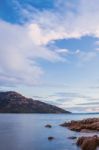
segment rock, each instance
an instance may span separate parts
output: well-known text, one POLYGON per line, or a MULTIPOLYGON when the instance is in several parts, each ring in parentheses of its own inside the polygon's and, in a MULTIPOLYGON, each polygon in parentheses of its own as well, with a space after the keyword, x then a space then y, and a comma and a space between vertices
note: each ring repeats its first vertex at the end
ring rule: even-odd
POLYGON ((48 140, 52 141, 52 140, 55 138, 51 136, 47 138, 49 139, 48 140))
POLYGON ((95 131, 99 131, 99 118, 90 118, 86 119, 77 121, 66 122, 62 124, 61 125, 61 126, 66 127, 67 127, 71 130, 79 132, 86 132, 95 131))
POLYGON ((44 126, 47 128, 52 128, 52 125, 48 124, 44 126))
POLYGON ((77 145, 81 147, 82 150, 96 150, 96 149, 99 145, 99 137, 96 135, 92 137, 79 137, 77 141, 77 145))
POLYGON ((84 133, 90 133, 95 132, 87 129, 81 129, 81 132, 84 133))
POLYGON ((86 137, 79 137, 76 144, 78 145, 76 146, 81 146, 86 137))
MULTIPOLYGON (((87 133, 91 131, 91 132, 98 131, 99 131, 99 118, 89 118, 87 119, 80 120, 78 121, 74 121, 66 122, 62 124, 61 125, 61 126, 66 127, 67 127, 71 130, 81 132, 85 132, 87 133)), ((96 134, 95 136, 89 137, 85 137, 83 136, 78 138, 78 139, 76 144, 81 147, 82 150, 96 150, 96 149, 99 145, 99 138, 96 134)))
POLYGON ((74 136, 70 136, 70 137, 67 138, 69 139, 74 139, 78 138, 74 136))

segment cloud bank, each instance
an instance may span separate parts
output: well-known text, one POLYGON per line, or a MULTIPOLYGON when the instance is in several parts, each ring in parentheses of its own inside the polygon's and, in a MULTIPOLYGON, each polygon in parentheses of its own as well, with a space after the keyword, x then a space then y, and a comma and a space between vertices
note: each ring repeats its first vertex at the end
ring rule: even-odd
MULTIPOLYGON (((91 35, 89 36, 99 37, 99 25, 98 27, 99 21, 99 16, 96 14, 99 14, 99 1, 97 0, 81 0, 75 5, 72 0, 72 2, 62 0, 57 1, 53 1, 55 2, 55 7, 49 10, 43 9, 45 10, 41 11, 37 10, 33 12, 33 16, 31 15, 31 11, 29 16, 29 11, 27 17, 31 18, 30 21, 30 27, 32 31, 35 27, 36 38, 35 36, 35 41, 39 44, 46 44, 50 42, 50 41, 62 39, 75 38, 81 38, 82 36, 91 35), (71 8, 73 7, 74 9, 71 8), (33 17, 30 17, 31 16, 33 17)), ((33 37, 33 34, 32 35, 33 37)))
MULTIPOLYGON (((30 26, 25 25, 23 26, 19 25, 15 25, 2 21, 0 21, 0 64, 0 81, 1 85, 6 85, 10 86, 14 84, 36 85, 39 81, 40 83, 39 79, 44 73, 44 72, 41 66, 40 67, 36 60, 39 59, 43 59, 52 62, 63 61, 62 57, 57 53, 53 51, 52 51, 46 46, 39 46, 31 36, 31 31, 29 27, 30 26)), ((34 31, 35 34, 35 30, 31 30, 34 31)))
MULTIPOLYGON (((29 85, 33 85, 37 84, 41 81, 41 77, 44 73, 43 67, 39 65, 37 59, 41 59, 52 62, 56 62, 60 61, 61 62, 65 61, 67 54, 70 54, 68 49, 63 49, 61 50, 56 47, 56 49, 50 49, 50 43, 56 40, 74 38, 80 38, 87 35, 93 36, 99 38, 99 14, 99 0, 80 0, 75 4, 69 1, 59 0, 58 1, 54 0, 54 7, 51 9, 45 9, 41 11, 28 5, 28 8, 23 8, 19 1, 15 0, 14 4, 20 13, 20 18, 21 16, 23 21, 26 16, 28 21, 21 25, 17 24, 12 24, 1 20, 0 23, 0 77, 0 81, 1 85, 5 85, 7 86, 20 84, 29 85)), ((96 52, 90 52, 86 53, 84 52, 76 51, 76 55, 84 61, 88 61, 96 56, 96 52)))

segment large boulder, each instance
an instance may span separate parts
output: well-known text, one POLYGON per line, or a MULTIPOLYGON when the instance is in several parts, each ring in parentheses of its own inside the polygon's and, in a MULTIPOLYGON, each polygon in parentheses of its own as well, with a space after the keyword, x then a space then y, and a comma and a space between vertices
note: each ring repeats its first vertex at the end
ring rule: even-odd
POLYGON ((77 145, 80 146, 82 150, 96 150, 96 149, 99 145, 99 137, 98 136, 94 136, 92 137, 79 137, 77 141, 77 145))

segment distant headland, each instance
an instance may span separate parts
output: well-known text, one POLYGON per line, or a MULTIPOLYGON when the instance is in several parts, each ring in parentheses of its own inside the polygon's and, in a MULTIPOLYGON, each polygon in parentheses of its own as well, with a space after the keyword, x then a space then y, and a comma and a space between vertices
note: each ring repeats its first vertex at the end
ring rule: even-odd
POLYGON ((45 103, 38 100, 35 100, 31 98, 27 98, 24 96, 16 92, 12 91, 7 91, 9 92, 0 92, 0 113, 53 113, 57 114, 62 113, 70 113, 70 112, 58 107, 56 107, 56 106, 45 103))

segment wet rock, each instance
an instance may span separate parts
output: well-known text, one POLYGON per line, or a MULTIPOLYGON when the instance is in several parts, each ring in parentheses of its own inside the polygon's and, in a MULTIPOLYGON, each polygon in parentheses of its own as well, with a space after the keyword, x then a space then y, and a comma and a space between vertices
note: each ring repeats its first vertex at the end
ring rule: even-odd
POLYGON ((70 137, 67 138, 69 139, 74 139, 78 138, 74 136, 70 136, 70 137))
POLYGON ((80 132, 81 131, 87 132, 88 130, 88 132, 91 131, 99 131, 99 118, 87 118, 89 119, 85 119, 77 121, 66 122, 62 124, 61 125, 61 126, 66 127, 67 127, 71 130, 80 132))
POLYGON ((96 149, 99 145, 99 138, 96 134, 95 136, 89 137, 79 137, 77 141, 77 145, 81 147, 82 150, 96 150, 96 149))
POLYGON ((90 131, 92 130, 85 129, 81 129, 81 132, 84 133, 93 133, 94 131, 95 130, 90 131))
POLYGON ((48 124, 44 126, 47 128, 52 128, 52 125, 48 124))
POLYGON ((84 136, 80 137, 79 137, 76 144, 78 145, 76 146, 81 146, 86 137, 82 137, 84 136))

